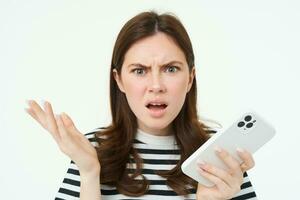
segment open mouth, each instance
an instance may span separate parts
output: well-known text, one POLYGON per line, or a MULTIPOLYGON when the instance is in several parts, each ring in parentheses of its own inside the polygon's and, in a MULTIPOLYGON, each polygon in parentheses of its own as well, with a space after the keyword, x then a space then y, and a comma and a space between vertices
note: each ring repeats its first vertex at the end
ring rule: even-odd
POLYGON ((156 118, 160 118, 164 116, 167 110, 168 109, 166 109, 168 105, 166 103, 162 102, 158 103, 160 102, 150 102, 152 103, 148 103, 146 106, 148 110, 151 117, 156 118))
POLYGON ((164 109, 168 106, 165 104, 148 104, 146 107, 149 109, 156 109, 154 110, 158 109, 156 110, 164 109))

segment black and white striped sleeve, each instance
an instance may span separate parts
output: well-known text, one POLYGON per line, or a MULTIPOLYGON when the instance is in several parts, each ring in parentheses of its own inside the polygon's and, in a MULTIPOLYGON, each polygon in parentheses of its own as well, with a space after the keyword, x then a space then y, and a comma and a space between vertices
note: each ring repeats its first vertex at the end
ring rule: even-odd
POLYGON ((248 176, 247 172, 245 172, 244 175, 243 183, 242 183, 240 192, 235 195, 231 200, 257 200, 257 197, 251 182, 248 176))

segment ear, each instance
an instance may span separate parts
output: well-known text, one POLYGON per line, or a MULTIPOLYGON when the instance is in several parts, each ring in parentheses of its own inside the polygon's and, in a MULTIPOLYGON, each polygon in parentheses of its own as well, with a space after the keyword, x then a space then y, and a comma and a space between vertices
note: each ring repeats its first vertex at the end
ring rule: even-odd
POLYGON ((116 69, 113 69, 113 74, 115 81, 116 81, 119 88, 124 94, 125 92, 123 86, 123 84, 121 78, 118 73, 116 69))
POLYGON ((187 90, 187 94, 189 92, 192 86, 195 74, 195 67, 193 67, 191 73, 189 75, 189 81, 187 90))

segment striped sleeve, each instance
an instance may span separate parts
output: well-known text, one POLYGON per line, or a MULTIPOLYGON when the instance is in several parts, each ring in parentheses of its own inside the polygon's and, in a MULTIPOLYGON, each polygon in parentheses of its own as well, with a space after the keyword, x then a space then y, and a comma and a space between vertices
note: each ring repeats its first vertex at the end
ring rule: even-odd
MULTIPOLYGON (((76 164, 71 159, 69 166, 61 184, 55 196, 55 200, 79 200, 80 192, 80 175, 79 170, 76 164)), ((93 146, 97 145, 94 134, 96 130, 90 132, 85 134, 85 137, 90 141, 93 146)))
POLYGON ((257 200, 257 197, 253 187, 247 173, 245 171, 244 176, 243 183, 242 183, 240 192, 239 192, 230 200, 257 200))

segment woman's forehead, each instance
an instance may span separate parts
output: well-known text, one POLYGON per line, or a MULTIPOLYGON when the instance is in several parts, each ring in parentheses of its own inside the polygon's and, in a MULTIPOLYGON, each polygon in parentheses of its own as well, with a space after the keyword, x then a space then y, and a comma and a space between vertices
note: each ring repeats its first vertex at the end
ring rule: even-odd
POLYGON ((160 33, 162 34, 155 34, 155 35, 144 38, 134 43, 128 50, 125 55, 125 57, 124 62, 128 63, 129 62, 144 62, 145 65, 151 65, 155 63, 159 63, 161 64, 175 60, 181 62, 185 62, 185 57, 183 52, 173 40, 170 36, 167 36, 166 34, 160 33))

